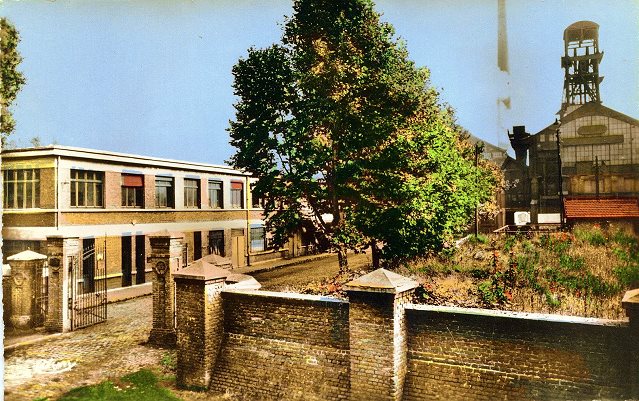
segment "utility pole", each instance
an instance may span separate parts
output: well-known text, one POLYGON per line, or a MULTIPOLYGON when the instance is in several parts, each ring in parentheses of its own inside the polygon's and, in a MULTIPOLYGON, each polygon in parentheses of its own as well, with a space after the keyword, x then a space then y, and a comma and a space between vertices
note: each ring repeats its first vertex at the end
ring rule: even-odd
POLYGON ((555 122, 556 128, 557 159, 558 163, 558 177, 560 212, 560 223, 562 230, 564 225, 564 213, 563 190, 562 165, 561 157, 561 153, 560 130, 561 123, 557 118, 555 122))

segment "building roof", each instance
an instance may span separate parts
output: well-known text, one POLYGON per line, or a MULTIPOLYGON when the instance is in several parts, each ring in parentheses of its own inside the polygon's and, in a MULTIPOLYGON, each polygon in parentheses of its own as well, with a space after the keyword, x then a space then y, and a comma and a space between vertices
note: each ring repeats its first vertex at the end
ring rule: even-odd
POLYGON ((593 116, 593 115, 610 117, 627 123, 635 126, 639 126, 639 120, 633 118, 624 114, 607 107, 599 103, 593 102, 589 102, 571 112, 562 118, 562 124, 582 117, 593 116))
POLYGON ((249 173, 224 165, 218 165, 196 162, 183 161, 170 159, 100 150, 76 147, 53 145, 45 146, 2 150, 2 155, 3 159, 26 159, 38 157, 55 156, 72 159, 97 160, 108 163, 112 163, 147 166, 178 169, 185 170, 204 171, 249 176, 249 173))
POLYGON ((639 219, 639 198, 567 198, 564 202, 566 219, 639 219))

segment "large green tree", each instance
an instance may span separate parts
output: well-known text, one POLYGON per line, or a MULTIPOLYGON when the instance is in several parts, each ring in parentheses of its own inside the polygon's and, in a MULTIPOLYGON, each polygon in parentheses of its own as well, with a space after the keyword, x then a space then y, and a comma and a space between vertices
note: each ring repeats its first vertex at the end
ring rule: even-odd
POLYGON ((22 60, 17 48, 20 39, 17 31, 13 25, 5 18, 0 18, 0 60, 1 76, 0 99, 0 131, 3 147, 6 139, 15 129, 15 122, 9 109, 17 94, 26 81, 23 75, 18 69, 18 66, 22 60))
MULTIPOLYGON (((370 0, 296 0, 293 5, 294 13, 286 22, 282 42, 265 49, 249 49, 248 57, 239 60, 233 69, 235 94, 240 98, 236 105, 236 118, 230 125, 231 142, 238 150, 231 160, 233 166, 248 170, 259 179, 253 191, 265 200, 267 223, 274 231, 276 242, 283 242, 288 234, 304 221, 312 221, 320 237, 337 249, 341 267, 347 267, 346 250, 381 241, 398 254, 401 248, 388 235, 419 236, 420 240, 413 253, 423 253, 440 246, 442 239, 425 240, 435 228, 458 226, 450 217, 463 216, 467 224, 467 210, 486 197, 483 192, 464 196, 448 205, 456 210, 442 212, 451 188, 446 185, 459 176, 469 180, 478 178, 478 173, 467 154, 448 110, 438 105, 437 94, 428 84, 428 69, 415 67, 402 43, 395 38, 392 26, 381 21, 370 0), (431 222, 436 214, 443 224, 415 224, 404 221, 431 222), (431 201, 442 198, 442 206, 431 201)), ((465 192, 464 188, 456 187, 451 190, 465 192)), ((474 191, 479 187, 474 185, 467 190, 474 191)))

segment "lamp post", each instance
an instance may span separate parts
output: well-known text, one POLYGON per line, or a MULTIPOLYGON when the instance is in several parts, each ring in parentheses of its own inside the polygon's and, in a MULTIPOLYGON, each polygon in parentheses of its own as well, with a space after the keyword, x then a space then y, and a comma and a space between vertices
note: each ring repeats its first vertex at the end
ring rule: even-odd
MULTIPOLYGON (((475 166, 477 169, 479 162, 479 154, 481 153, 483 144, 480 144, 479 142, 475 144, 475 166)), ((479 234, 479 219, 478 204, 476 204, 475 207, 475 238, 477 238, 479 234)), ((477 183, 477 176, 476 178, 476 185, 477 183)))
POLYGON ((558 173, 558 183, 560 210, 560 222, 561 228, 563 228, 564 222, 564 213, 563 190, 562 165, 561 157, 561 153, 560 130, 561 122, 557 118, 555 122, 556 130, 555 132, 556 136, 557 153, 558 173))

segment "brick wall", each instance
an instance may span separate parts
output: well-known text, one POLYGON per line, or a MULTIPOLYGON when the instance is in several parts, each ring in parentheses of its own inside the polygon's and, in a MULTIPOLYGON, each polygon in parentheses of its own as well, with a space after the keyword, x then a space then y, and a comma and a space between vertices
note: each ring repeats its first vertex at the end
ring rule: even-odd
POLYGON ((104 174, 104 204, 105 208, 122 208, 121 174, 119 172, 111 171, 106 171, 104 174))
POLYGON ((156 208, 155 201, 155 176, 147 174, 148 175, 144 175, 144 208, 156 208))
POLYGON ((182 383, 207 382, 213 391, 256 400, 496 400, 550 400, 634 399, 639 392, 637 336, 625 321, 610 321, 553 315, 541 315, 409 304, 410 290, 395 294, 371 291, 348 290, 349 302, 315 296, 259 291, 226 290, 221 292, 221 301, 223 330, 209 329, 220 325, 219 321, 203 331, 209 315, 219 304, 199 287, 182 286, 184 290, 178 290, 178 333, 186 333, 191 345, 182 342, 180 347, 178 373, 182 383), (210 360, 210 370, 199 371, 210 360), (208 333, 206 339, 197 333, 208 333))
POLYGON ((623 399, 629 396, 632 379, 629 329, 622 323, 617 322, 608 326, 599 321, 576 318, 569 322, 557 317, 552 320, 535 319, 512 315, 475 311, 467 314, 458 308, 414 307, 407 308, 408 334, 408 372, 405 383, 404 400, 485 400, 502 399, 525 400, 568 399, 623 399))
POLYGON ((55 195, 56 191, 55 168, 41 168, 40 171, 40 208, 47 209, 52 209, 56 207, 56 202, 55 195))
POLYGON ((223 336, 223 316, 221 312, 221 297, 220 292, 223 285, 223 280, 207 284, 199 280, 177 280, 176 284, 180 297, 176 307, 177 324, 181 329, 177 334, 178 348, 189 350, 185 352, 181 352, 178 357, 178 381, 189 386, 205 387, 212 373, 206 369, 210 366, 217 356, 223 336), (212 334, 215 338, 210 341, 206 341, 203 334, 207 332, 212 334), (194 318, 195 316, 204 318, 194 318), (206 298, 206 302, 202 301, 206 298))
POLYGON ((349 358, 348 303, 332 300, 322 300, 318 297, 298 295, 290 298, 282 294, 263 292, 248 293, 227 291, 223 293, 223 304, 225 320, 225 328, 223 344, 214 372, 211 388, 218 391, 239 394, 252 399, 287 400, 335 400, 348 398, 349 380, 349 358))

